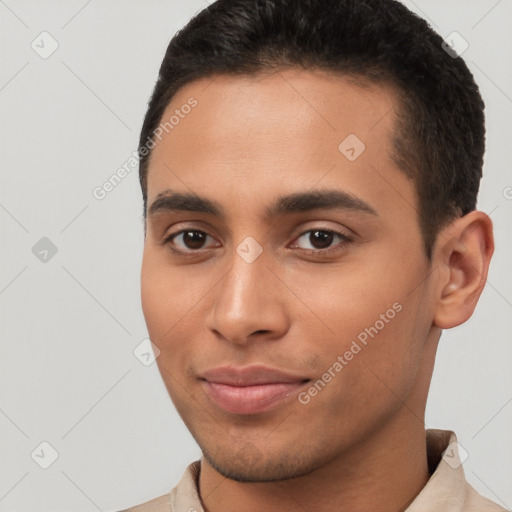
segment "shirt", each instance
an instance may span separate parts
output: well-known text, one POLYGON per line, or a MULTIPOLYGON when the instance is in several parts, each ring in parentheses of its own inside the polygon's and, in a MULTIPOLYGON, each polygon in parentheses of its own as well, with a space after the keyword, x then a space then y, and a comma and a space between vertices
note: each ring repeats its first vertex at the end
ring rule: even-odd
MULTIPOLYGON (((429 469, 431 475, 427 483, 406 510, 406 512, 506 512, 506 509, 479 494, 466 480, 461 460, 461 454, 455 433, 449 430, 429 429, 426 432, 427 454, 429 469)), ((199 495, 197 483, 200 469, 200 459, 188 465, 178 484, 167 494, 120 512, 204 512, 199 495)))

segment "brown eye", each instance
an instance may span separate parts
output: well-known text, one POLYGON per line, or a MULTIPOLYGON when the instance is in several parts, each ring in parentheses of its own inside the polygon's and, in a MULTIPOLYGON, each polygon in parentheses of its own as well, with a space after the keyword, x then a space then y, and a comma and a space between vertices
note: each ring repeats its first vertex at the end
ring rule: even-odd
POLYGON ((198 231, 186 231, 182 233, 182 240, 185 246, 190 249, 200 249, 204 244, 205 240, 207 236, 203 233, 198 231))
POLYGON ((310 231, 309 240, 315 249, 323 249, 328 248, 331 244, 334 237, 332 233, 318 230, 310 231))
POLYGON ((192 253, 205 248, 205 243, 210 236, 202 231, 196 230, 182 230, 182 231, 172 234, 164 241, 165 245, 170 245, 173 251, 185 253, 192 253))
POLYGON ((350 237, 338 232, 326 229, 313 229, 305 232, 297 239, 299 248, 310 251, 317 252, 323 252, 327 253, 342 247, 353 240, 350 237), (335 249, 331 249, 332 244, 338 239, 339 243, 334 245, 335 249), (302 247, 300 241, 303 240, 302 247), (336 248, 336 245, 341 246, 336 248))

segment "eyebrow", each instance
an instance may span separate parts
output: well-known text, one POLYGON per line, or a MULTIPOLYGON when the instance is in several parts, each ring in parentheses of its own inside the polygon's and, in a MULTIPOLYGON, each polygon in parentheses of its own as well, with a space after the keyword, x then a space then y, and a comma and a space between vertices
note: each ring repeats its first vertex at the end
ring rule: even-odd
MULTIPOLYGON (((354 211, 378 216, 377 211, 367 203, 353 194, 344 191, 328 189, 326 190, 299 192, 279 197, 270 205, 265 208, 266 217, 270 219, 288 214, 319 209, 327 209, 347 211, 354 211)), ((209 214, 222 219, 226 218, 225 210, 220 203, 192 193, 183 193, 166 190, 158 194, 148 211, 149 217, 153 217, 165 212, 185 211, 209 214)))

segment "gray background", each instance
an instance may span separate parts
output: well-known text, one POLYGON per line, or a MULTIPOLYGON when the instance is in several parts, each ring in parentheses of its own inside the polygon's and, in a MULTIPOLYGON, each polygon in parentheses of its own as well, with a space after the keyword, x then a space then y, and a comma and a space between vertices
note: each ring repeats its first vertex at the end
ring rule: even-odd
MULTIPOLYGON (((147 102, 169 39, 196 11, 206 6, 206 0, 157 0, 134 2, 0 0, 0 140, 1 306, 0 409, 0 511, 113 511, 164 494, 174 486, 188 463, 201 455, 171 404, 155 364, 146 367, 132 352, 148 336, 140 304, 140 269, 143 243, 142 204, 136 167, 102 202, 91 194, 133 155, 147 102), (45 60, 30 46, 46 30, 60 46, 45 60), (59 456, 48 469, 42 469, 31 456, 43 464, 52 453, 39 444, 46 440, 59 456), (58 249, 43 262, 32 251, 47 248, 46 236, 58 249)), ((456 30, 470 43, 464 56, 479 83, 487 106, 488 142, 479 208, 492 215, 497 245, 487 285, 474 316, 463 326, 443 332, 427 412, 427 427, 454 429, 469 456, 464 465, 467 478, 478 491, 510 508, 512 504, 512 372, 512 268, 512 200, 511 143, 512 90, 512 0, 463 1, 405 0, 406 5, 426 18, 444 38, 456 30)))

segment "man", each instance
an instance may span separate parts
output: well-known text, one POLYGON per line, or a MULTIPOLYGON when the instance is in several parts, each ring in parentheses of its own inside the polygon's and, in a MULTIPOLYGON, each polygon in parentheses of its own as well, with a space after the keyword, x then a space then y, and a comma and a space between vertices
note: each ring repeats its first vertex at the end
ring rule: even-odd
POLYGON ((140 136, 140 178, 144 200, 145 242, 141 278, 143 310, 151 340, 159 351, 158 366, 173 403, 201 449, 202 459, 191 464, 172 492, 129 510, 186 512, 278 511, 496 511, 504 509, 478 494, 466 481, 454 432, 425 429, 424 413, 440 332, 461 324, 471 317, 484 286, 494 246, 491 220, 475 209, 484 152, 484 104, 467 67, 422 20, 393 0, 219 0, 198 14, 168 45, 140 136))

